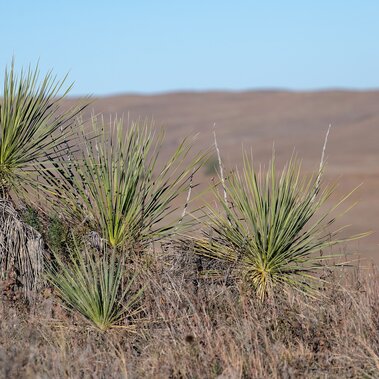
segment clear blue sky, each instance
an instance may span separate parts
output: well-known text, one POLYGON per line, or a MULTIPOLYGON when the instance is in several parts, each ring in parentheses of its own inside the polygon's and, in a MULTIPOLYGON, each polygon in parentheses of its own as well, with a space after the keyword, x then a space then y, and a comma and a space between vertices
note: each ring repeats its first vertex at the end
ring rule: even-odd
POLYGON ((0 0, 0 68, 2 72, 14 55, 18 67, 39 61, 42 71, 52 68, 60 76, 70 71, 69 78, 76 82, 72 94, 107 94, 129 92, 149 93, 176 90, 194 90, 225 89, 234 90, 264 88, 312 89, 338 87, 359 89, 379 88, 379 0, 316 0, 204 1, 160 1, 36 0, 0 0))

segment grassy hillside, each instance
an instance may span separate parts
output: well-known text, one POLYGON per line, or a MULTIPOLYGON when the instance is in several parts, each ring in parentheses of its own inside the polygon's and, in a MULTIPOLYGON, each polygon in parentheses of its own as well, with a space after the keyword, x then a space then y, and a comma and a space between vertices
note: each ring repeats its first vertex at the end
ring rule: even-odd
MULTIPOLYGON (((166 131, 166 142, 167 150, 163 149, 163 156, 173 150, 179 140, 185 136, 200 133, 196 146, 200 150, 213 144, 213 126, 216 122, 217 135, 224 162, 230 169, 240 164, 242 156, 242 145, 247 149, 252 149, 256 162, 266 163, 271 156, 272 147, 274 143, 278 162, 286 162, 294 149, 302 159, 304 170, 317 171, 323 141, 328 125, 333 124, 327 150, 327 180, 340 182, 337 194, 343 194, 362 184, 351 200, 359 202, 341 221, 341 225, 352 224, 352 233, 374 231, 371 236, 350 246, 350 251, 356 251, 363 257, 379 262, 378 248, 379 202, 376 190, 379 186, 378 155, 379 125, 379 91, 360 92, 354 91, 288 92, 274 91, 259 91, 238 93, 220 92, 198 93, 173 93, 150 96, 124 95, 95 99, 89 109, 108 115, 113 113, 134 119, 140 117, 154 119, 157 126, 163 126, 166 131)), ((199 181, 209 184, 209 177, 204 177, 199 181)))
POLYGON ((377 227, 377 177, 375 159, 376 114, 369 110, 369 98, 378 94, 333 92, 305 94, 277 92, 244 93, 172 94, 150 97, 130 96, 99 99, 93 103, 103 115, 89 117, 91 108, 72 100, 56 96, 63 84, 49 74, 40 82, 38 68, 17 77, 13 63, 6 73, 4 91, 0 106, 0 374, 5 378, 304 378, 377 378, 379 374, 379 279, 376 267, 367 260, 355 261, 344 250, 349 247, 366 259, 377 249, 377 236, 361 232, 377 227), (151 118, 166 126, 166 136, 159 131, 151 118), (359 196, 362 200, 353 212, 345 213, 359 196), (366 183, 352 194, 348 194, 364 178, 366 183), (328 123, 336 123, 330 136, 328 123), (339 188, 332 184, 341 175, 339 188), (340 228, 351 221, 353 228, 340 228), (325 152, 331 162, 327 168, 325 152), (124 109, 131 112, 121 118, 124 109))

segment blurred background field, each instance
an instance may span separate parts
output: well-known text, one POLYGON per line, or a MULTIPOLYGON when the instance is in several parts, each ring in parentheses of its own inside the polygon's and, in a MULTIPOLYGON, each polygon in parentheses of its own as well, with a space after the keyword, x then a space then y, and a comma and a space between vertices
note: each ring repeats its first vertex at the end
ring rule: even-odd
MULTIPOLYGON (((355 253, 362 258, 379 263, 378 249, 379 245, 378 227, 379 223, 379 199, 377 195, 379 186, 378 155, 379 127, 379 91, 322 91, 304 92, 282 91, 251 91, 249 92, 183 92, 154 95, 124 95, 95 98, 87 113, 88 118, 91 112, 104 114, 105 119, 114 114, 123 115, 125 120, 154 119, 157 127, 163 128, 166 132, 166 148, 161 152, 162 158, 167 157, 183 137, 198 134, 195 148, 199 150, 213 147, 213 132, 215 123, 218 142, 227 171, 240 165, 242 156, 242 147, 252 150, 256 164, 267 165, 274 146, 279 166, 288 160, 294 150, 302 160, 305 172, 317 172, 323 144, 328 125, 332 125, 327 148, 327 162, 325 183, 338 183, 337 198, 348 193, 358 186, 357 190, 345 204, 345 208, 357 202, 355 206, 337 222, 339 226, 350 225, 349 232, 355 234, 372 230, 371 235, 363 239, 350 243, 347 251, 355 253)), ((215 163, 215 155, 196 178, 203 188, 211 184, 212 176, 218 175, 210 167, 215 163)))

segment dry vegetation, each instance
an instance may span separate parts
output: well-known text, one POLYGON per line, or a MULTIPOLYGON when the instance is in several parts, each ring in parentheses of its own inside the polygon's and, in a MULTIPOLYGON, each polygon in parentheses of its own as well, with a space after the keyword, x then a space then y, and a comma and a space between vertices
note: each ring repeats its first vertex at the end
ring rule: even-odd
POLYGON ((151 250, 143 258, 144 262, 134 263, 144 268, 142 278, 146 285, 142 311, 132 324, 103 333, 96 330, 77 315, 66 311, 51 293, 46 291, 35 308, 22 307, 10 301, 2 301, 0 339, 0 363, 4 378, 192 378, 376 378, 379 374, 379 283, 377 273, 372 269, 325 271, 324 276, 327 282, 320 287, 320 293, 314 298, 292 291, 272 298, 264 304, 238 286, 206 281, 198 276, 197 271, 200 262, 189 253, 176 249, 159 254, 151 250))
POLYGON ((245 155, 243 170, 224 175, 220 153, 215 140, 220 183, 213 185, 214 201, 194 217, 189 210, 196 172, 206 163, 207 154, 191 155, 191 141, 184 140, 167 161, 160 159, 163 135, 155 134, 152 125, 137 123, 126 125, 117 118, 108 124, 93 118, 89 130, 78 117, 80 107, 61 114, 57 90, 63 86, 49 75, 39 82, 37 69, 16 77, 13 64, 6 76, 3 99, 0 105, 0 265, 1 278, 0 373, 4 378, 240 378, 375 378, 379 376, 379 279, 375 269, 332 263, 328 248, 349 240, 339 237, 339 230, 330 229, 335 218, 322 206, 333 192, 333 187, 323 187, 325 142, 319 170, 313 177, 303 177, 300 165, 295 157, 282 169, 278 169, 273 160, 266 171, 255 167, 249 155, 245 155), (175 209, 172 202, 183 197, 183 209, 175 209))

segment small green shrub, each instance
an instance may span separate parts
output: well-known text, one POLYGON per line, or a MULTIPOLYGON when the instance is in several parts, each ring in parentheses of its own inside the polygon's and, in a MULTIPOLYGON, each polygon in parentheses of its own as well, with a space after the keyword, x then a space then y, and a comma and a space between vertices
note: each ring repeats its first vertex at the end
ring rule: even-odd
POLYGON ((0 98, 0 197, 7 198, 13 195, 25 197, 27 201, 31 200, 30 191, 42 190, 49 191, 48 187, 44 181, 40 181, 38 177, 42 165, 44 171, 53 169, 53 164, 64 152, 62 146, 73 136, 71 127, 77 115, 84 107, 83 105, 72 107, 66 110, 62 110, 62 100, 69 92, 71 85, 64 91, 65 79, 57 81, 50 71, 39 81, 39 67, 22 72, 17 76, 13 61, 10 70, 6 69, 5 73, 3 94, 0 98), (64 89, 63 95, 59 94, 64 89))
POLYGON ((92 122, 92 134, 95 138, 84 137, 84 154, 71 164, 63 163, 59 170, 61 177, 52 179, 60 193, 61 207, 69 218, 80 224, 86 223, 105 240, 111 248, 127 249, 169 236, 176 232, 180 226, 184 226, 183 214, 172 217, 174 200, 182 193, 190 189, 192 177, 202 164, 202 154, 187 162, 187 157, 192 145, 186 140, 181 143, 168 161, 158 168, 158 157, 162 148, 163 134, 156 135, 148 124, 133 123, 125 129, 123 121, 116 119, 108 125, 94 118, 92 122))
POLYGON ((22 210, 20 215, 23 221, 28 225, 34 228, 37 232, 41 234, 45 243, 49 249, 55 252, 66 252, 68 244, 72 248, 72 235, 75 235, 79 238, 83 237, 75 230, 71 230, 71 234, 69 231, 69 226, 66 224, 57 215, 49 216, 43 213, 39 212, 34 208, 28 205, 26 208, 22 210))
POLYGON ((301 179, 300 164, 296 158, 291 159, 282 172, 278 174, 273 157, 267 172, 255 169, 250 158, 245 154, 242 172, 233 172, 225 182, 222 195, 215 189, 215 194, 219 207, 207 206, 208 212, 205 224, 210 231, 205 237, 195 240, 195 251, 199 254, 229 263, 231 274, 251 285, 259 298, 263 299, 276 288, 288 285, 303 290, 307 288, 315 270, 320 267, 319 259, 326 260, 326 256, 320 257, 315 254, 326 248, 344 241, 336 238, 338 231, 330 231, 329 227, 335 221, 328 211, 317 215, 323 205, 333 192, 333 186, 320 191, 319 185, 323 168, 320 168, 319 176, 308 179, 301 179))
POLYGON ((50 265, 47 272, 47 278, 54 287, 62 300, 73 310, 78 312, 100 330, 104 331, 117 325, 127 316, 131 316, 137 312, 136 304, 142 295, 142 290, 133 293, 131 289, 135 276, 124 285, 124 280, 126 276, 124 260, 117 257, 114 251, 100 256, 97 252, 83 251, 77 246, 70 253, 68 261, 64 261, 55 253, 55 260, 50 265))
POLYGON ((46 241, 50 249, 56 252, 64 250, 67 243, 67 237, 68 233, 67 226, 56 216, 52 216, 49 220, 46 233, 46 241))
POLYGON ((34 229, 41 234, 43 233, 43 224, 37 210, 30 206, 26 206, 26 208, 22 210, 22 211, 20 215, 23 221, 34 229))

